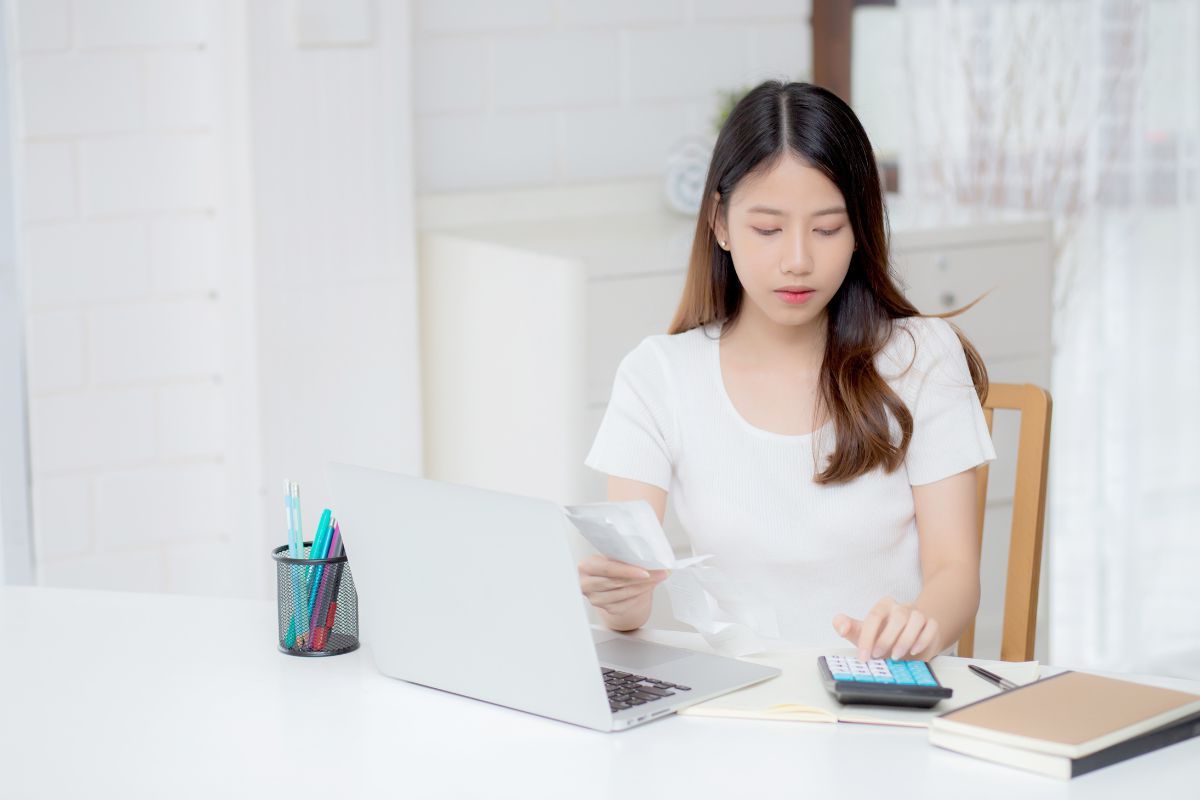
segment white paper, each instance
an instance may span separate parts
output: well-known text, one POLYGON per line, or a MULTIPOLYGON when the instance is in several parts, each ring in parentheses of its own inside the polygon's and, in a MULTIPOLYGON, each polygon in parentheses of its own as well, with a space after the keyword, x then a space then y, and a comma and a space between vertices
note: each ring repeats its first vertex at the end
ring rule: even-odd
POLYGON ((644 500, 584 504, 565 507, 566 514, 590 543, 606 557, 648 569, 667 569, 672 571, 666 585, 675 618, 695 628, 716 652, 734 656, 764 651, 767 647, 764 638, 777 638, 779 634, 774 610, 769 604, 752 599, 752 593, 745 587, 738 586, 716 567, 701 563, 713 557, 709 554, 677 559, 652 507, 644 500))
POLYGON ((745 657, 747 661, 778 668, 782 673, 777 677, 681 710, 681 714, 687 715, 804 721, 835 721, 917 727, 926 727, 932 717, 1004 691, 969 671, 967 664, 977 664, 1021 685, 1037 680, 1040 674, 1038 662, 1003 662, 938 655, 929 662, 940 683, 953 690, 953 697, 941 700, 931 709, 862 705, 843 705, 824 688, 817 662, 819 656, 838 655, 855 656, 857 652, 854 647, 822 648, 799 648, 745 657))
POLYGON ((649 569, 662 569, 679 570, 708 559, 708 555, 682 559, 676 558, 652 507, 644 500, 584 504, 565 507, 567 515, 585 537, 596 549, 609 558, 649 569))

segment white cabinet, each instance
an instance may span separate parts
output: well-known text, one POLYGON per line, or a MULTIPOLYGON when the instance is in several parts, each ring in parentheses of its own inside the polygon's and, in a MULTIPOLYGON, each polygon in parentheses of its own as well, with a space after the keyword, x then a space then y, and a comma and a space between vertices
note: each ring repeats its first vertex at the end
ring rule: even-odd
MULTIPOLYGON (((577 309, 545 318, 562 320, 561 329, 543 331, 549 338, 585 334, 583 370, 563 368, 540 377, 551 385, 583 380, 578 394, 565 390, 561 396, 583 396, 582 430, 547 431, 575 445, 562 450, 562 463, 552 468, 574 476, 580 495, 560 498, 563 503, 604 499, 607 479, 582 464, 603 415, 618 362, 646 335, 665 332, 679 304, 696 222, 661 209, 655 182, 635 182, 623 185, 551 192, 511 192, 435 197, 422 202, 424 243, 449 235, 479 243, 476 265, 456 266, 467 281, 473 269, 488 275, 502 255, 506 261, 523 251, 533 263, 558 258, 585 275, 583 297, 577 309)), ((990 290, 988 296, 954 320, 981 352, 993 381, 1048 384, 1050 375, 1051 229, 1048 220, 1010 219, 932 225, 909 213, 894 197, 889 201, 894 267, 909 299, 924 313, 941 313, 961 307, 990 290)), ((1016 443, 1016 422, 997 414, 995 436, 999 460, 991 475, 984 547, 983 599, 976 640, 980 658, 998 653, 1016 443)), ((476 321, 467 316, 440 322, 467 337, 496 337, 496 329, 473 330, 476 321)), ((669 508, 665 528, 679 552, 687 552, 686 534, 669 508)), ((423 297, 423 313, 452 314, 456 304, 423 297)), ((660 589, 651 624, 670 625, 669 607, 660 589)), ((459 389, 483 396, 497 388, 481 380, 478 386, 460 385, 459 389)), ((516 420, 516 425, 563 424, 569 415, 546 420, 516 420)), ((480 453, 477 462, 502 470, 493 454, 480 453)), ((512 485, 514 476, 495 475, 495 486, 512 485)), ((1044 620, 1049 598, 1043 587, 1040 617, 1044 620)), ((537 392, 538 386, 506 387, 507 391, 537 392)), ((458 442, 458 458, 473 456, 458 442)), ((1040 624, 1039 643, 1045 641, 1045 624, 1040 624)), ((575 302, 567 294, 552 302, 575 302)), ((444 408, 453 404, 426 397, 444 408)), ((436 268, 423 258, 422 270, 436 268)), ((479 484, 488 479, 475 470, 479 484)))

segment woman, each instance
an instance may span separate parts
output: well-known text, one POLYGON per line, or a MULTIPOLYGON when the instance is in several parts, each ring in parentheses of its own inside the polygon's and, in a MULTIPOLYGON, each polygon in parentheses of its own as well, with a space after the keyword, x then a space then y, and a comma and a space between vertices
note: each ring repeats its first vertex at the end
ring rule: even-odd
MULTIPOLYGON (((766 81, 733 108, 714 146, 682 301, 668 333, 645 338, 620 364, 607 410, 585 464, 608 474, 609 500, 646 499, 663 520, 668 492, 695 553, 713 553, 710 563, 775 610, 781 640, 802 647, 851 641, 862 658, 930 658, 953 645, 975 616, 980 595, 975 466, 996 457, 979 402, 986 392, 987 374, 975 349, 944 318, 920 316, 891 278, 882 191, 870 141, 852 110, 834 94, 810 84, 766 81)), ((654 587, 668 575, 593 555, 579 564, 581 590, 612 630, 631 630, 646 623, 654 587)))

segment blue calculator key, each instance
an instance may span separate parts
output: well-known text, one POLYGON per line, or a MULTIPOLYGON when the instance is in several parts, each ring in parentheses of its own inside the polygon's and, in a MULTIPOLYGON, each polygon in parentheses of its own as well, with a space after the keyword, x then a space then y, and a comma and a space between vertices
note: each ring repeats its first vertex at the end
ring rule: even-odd
POLYGON ((847 681, 854 682, 854 676, 848 673, 832 673, 832 676, 835 681, 847 681))

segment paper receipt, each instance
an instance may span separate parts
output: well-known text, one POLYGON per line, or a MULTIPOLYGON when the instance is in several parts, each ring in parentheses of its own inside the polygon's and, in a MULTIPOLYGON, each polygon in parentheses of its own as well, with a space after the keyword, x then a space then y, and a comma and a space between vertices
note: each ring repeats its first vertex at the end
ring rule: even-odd
POLYGON ((564 507, 566 514, 587 540, 606 557, 648 569, 670 569, 672 573, 665 583, 675 618, 695 628, 716 651, 729 655, 740 655, 764 651, 764 640, 779 636, 774 608, 768 603, 751 599, 751 595, 715 567, 701 563, 713 558, 711 554, 677 559, 655 512, 647 501, 637 500, 584 504, 564 507))

